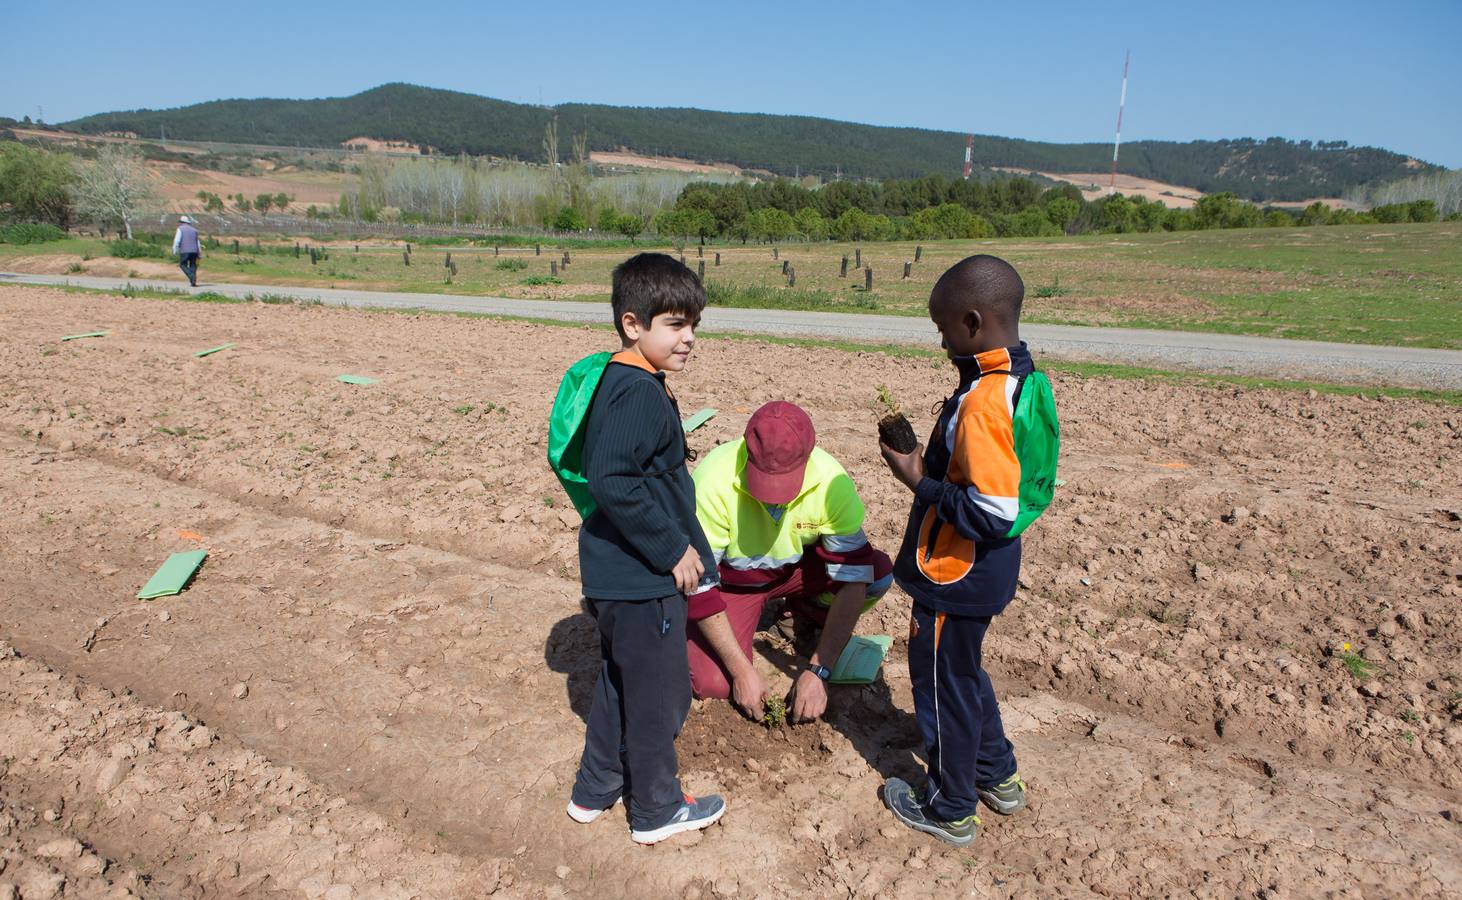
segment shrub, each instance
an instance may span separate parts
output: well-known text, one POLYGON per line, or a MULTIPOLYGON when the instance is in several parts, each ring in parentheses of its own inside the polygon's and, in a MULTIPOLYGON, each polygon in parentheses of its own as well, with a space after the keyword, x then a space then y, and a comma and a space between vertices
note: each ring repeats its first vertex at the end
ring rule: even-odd
POLYGON ((502 258, 495 265, 495 269, 510 271, 520 271, 527 268, 528 264, 525 260, 516 258, 502 258))
POLYGON ((0 243, 19 245, 42 243, 64 239, 67 233, 56 226, 46 223, 15 223, 0 229, 0 243))
POLYGON ((540 275, 535 275, 522 280, 520 284, 527 286, 554 285, 560 285, 564 283, 560 278, 554 276, 540 275))
POLYGON ((121 239, 108 242, 110 256, 126 259, 147 258, 166 258, 170 255, 167 250, 161 246, 145 241, 130 239, 121 239))

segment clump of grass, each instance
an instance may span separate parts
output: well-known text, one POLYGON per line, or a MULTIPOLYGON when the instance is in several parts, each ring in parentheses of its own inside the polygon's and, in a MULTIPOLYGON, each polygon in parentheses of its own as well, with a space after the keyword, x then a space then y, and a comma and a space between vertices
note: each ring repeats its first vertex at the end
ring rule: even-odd
POLYGON ((1033 292, 1033 296, 1037 298, 1049 298, 1058 297, 1066 295, 1069 291, 1061 285, 1059 276, 1057 276, 1052 285, 1044 285, 1036 287, 1033 292))
POLYGON ((560 278, 553 276, 535 275, 521 280, 520 284, 527 286, 552 285, 560 285, 564 283, 560 278))
POLYGON ((472 404, 464 404, 454 408, 451 411, 459 415, 466 415, 472 412, 476 407, 472 404))
POLYGON ((526 260, 515 258, 502 258, 494 266, 495 269, 509 271, 520 271, 525 269, 529 266, 526 260))
POLYGON ((767 728, 774 728, 782 726, 785 722, 787 717, 787 710, 785 699, 775 694, 768 697, 764 703, 764 714, 761 721, 767 728))
POLYGON ((1339 657, 1342 663, 1352 676, 1358 680, 1365 680, 1373 674, 1375 665, 1354 652, 1348 650, 1341 653, 1339 657))

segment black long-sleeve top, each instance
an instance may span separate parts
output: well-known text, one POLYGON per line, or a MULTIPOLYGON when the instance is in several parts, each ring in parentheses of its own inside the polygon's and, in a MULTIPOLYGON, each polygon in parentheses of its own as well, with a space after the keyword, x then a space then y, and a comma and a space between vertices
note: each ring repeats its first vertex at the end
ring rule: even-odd
POLYGON ((635 353, 619 353, 607 365, 590 410, 582 455, 589 491, 599 506, 579 529, 580 572, 585 597, 607 600, 647 600, 679 592, 670 571, 691 545, 699 552, 706 573, 716 572, 715 560, 696 517, 694 484, 686 466, 686 445, 677 405, 664 383, 664 376, 635 353))

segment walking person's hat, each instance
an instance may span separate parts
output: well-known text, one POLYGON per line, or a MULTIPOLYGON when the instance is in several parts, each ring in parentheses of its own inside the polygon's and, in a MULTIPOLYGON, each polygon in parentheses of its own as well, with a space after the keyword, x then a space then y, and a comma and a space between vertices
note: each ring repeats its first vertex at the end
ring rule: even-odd
POLYGON ((748 454, 745 475, 746 488, 751 495, 764 503, 785 504, 796 498, 802 488, 807 462, 816 442, 814 426, 806 412, 796 405, 785 401, 773 401, 762 406, 752 415, 746 427, 745 436, 748 454))
POLYGON ((184 223, 192 225, 196 224, 194 218, 188 215, 184 215, 179 218, 180 223, 184 223))

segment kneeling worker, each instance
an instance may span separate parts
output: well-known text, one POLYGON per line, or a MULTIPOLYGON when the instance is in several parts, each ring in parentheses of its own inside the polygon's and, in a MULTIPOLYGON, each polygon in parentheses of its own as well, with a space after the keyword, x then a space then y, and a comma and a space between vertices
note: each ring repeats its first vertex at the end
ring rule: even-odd
POLYGON ((858 618, 887 591, 892 582, 890 557, 872 547, 862 529, 865 508, 850 477, 833 456, 816 447, 814 427, 806 412, 794 404, 776 400, 759 408, 750 418, 743 439, 721 445, 706 455, 693 473, 698 518, 719 566, 720 587, 690 597, 688 650, 692 690, 697 697, 729 698, 746 714, 759 719, 769 688, 751 663, 752 641, 765 603, 772 598, 786 598, 785 614, 822 629, 814 650, 801 668, 788 699, 788 715, 795 722, 821 717, 827 707, 826 681, 855 628, 858 618))

